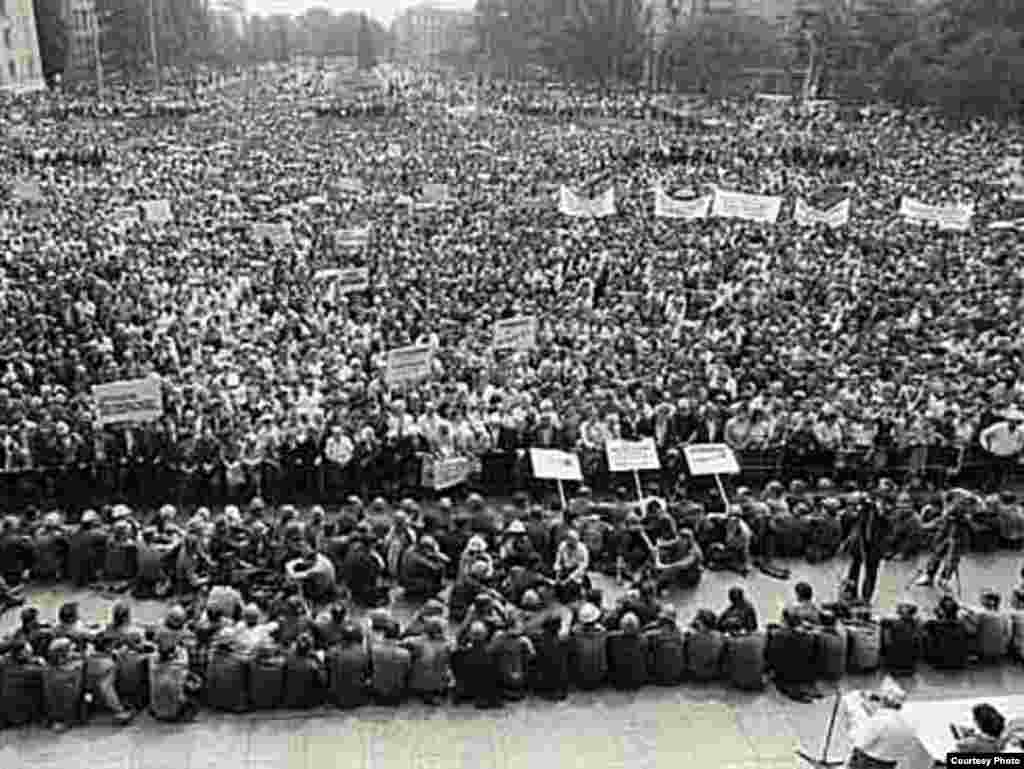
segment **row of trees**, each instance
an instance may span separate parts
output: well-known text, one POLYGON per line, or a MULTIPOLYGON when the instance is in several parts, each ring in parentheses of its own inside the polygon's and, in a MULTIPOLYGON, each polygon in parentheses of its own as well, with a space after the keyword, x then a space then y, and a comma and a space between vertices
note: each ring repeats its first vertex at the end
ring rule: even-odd
MULTIPOLYGON (((248 16, 242 0, 158 0, 95 0, 96 16, 100 31, 99 44, 105 70, 136 77, 152 70, 153 54, 150 33, 150 13, 152 17, 157 57, 162 66, 186 70, 200 66, 220 68, 289 60, 296 55, 322 59, 333 56, 356 56, 363 67, 372 66, 378 56, 387 55, 391 47, 388 31, 364 14, 351 12, 336 14, 325 8, 314 8, 301 15, 248 16)), ((68 47, 68 23, 62 12, 62 0, 35 0, 35 10, 44 74, 48 80, 65 71, 68 47)))
POLYGON ((932 104, 961 115, 993 112, 1003 116, 1020 111, 1024 98, 1024 5, 1018 0, 940 0, 928 4, 913 0, 808 0, 797 5, 797 12, 787 19, 768 19, 736 13, 683 14, 679 0, 477 0, 477 56, 491 70, 517 77, 534 70, 605 86, 643 81, 721 96, 751 86, 751 75, 780 74, 779 81, 797 85, 807 97, 830 95, 869 98, 880 95, 903 102, 932 104))

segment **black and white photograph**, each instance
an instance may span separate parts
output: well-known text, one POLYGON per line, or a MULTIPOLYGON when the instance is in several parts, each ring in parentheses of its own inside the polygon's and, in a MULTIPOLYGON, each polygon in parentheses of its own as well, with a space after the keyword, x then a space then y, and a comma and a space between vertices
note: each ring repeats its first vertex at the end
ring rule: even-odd
POLYGON ((0 0, 0 769, 915 769, 1024 766, 1024 2, 1020 0, 0 0))

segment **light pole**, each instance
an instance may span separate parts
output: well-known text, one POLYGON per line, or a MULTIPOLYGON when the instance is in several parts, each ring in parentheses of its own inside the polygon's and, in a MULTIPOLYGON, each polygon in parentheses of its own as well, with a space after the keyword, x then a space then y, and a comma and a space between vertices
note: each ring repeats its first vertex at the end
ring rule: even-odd
POLYGON ((149 0, 148 7, 148 22, 151 53, 153 63, 155 80, 154 81, 156 91, 162 90, 162 81, 160 65, 158 54, 156 27, 155 0, 149 0))
POLYGON ((105 91, 104 74, 101 54, 100 37, 100 30, 101 28, 99 16, 94 5, 92 7, 93 33, 91 37, 95 67, 96 83, 98 96, 101 102, 105 99, 105 91))

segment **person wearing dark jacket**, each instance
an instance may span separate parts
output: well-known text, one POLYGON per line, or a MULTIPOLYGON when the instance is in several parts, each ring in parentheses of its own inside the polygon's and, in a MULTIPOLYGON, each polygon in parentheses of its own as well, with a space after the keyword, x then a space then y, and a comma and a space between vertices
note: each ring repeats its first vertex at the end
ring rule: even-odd
POLYGON ((647 684, 649 679, 648 665, 650 652, 650 642, 647 636, 641 634, 639 621, 633 613, 627 613, 620 619, 619 630, 609 633, 607 641, 609 679, 616 688, 624 690, 636 690, 647 684))
POLYGON ((871 499, 863 499, 859 502, 852 528, 842 548, 850 554, 851 560, 847 580, 853 585, 858 586, 859 595, 866 604, 871 602, 877 584, 878 574, 882 560, 887 552, 892 533, 891 521, 886 517, 878 504, 871 499), (863 582, 861 582, 861 573, 863 567, 863 582))
POLYGON ((539 627, 528 634, 535 653, 528 673, 528 685, 531 691, 548 700, 559 700, 567 698, 569 686, 569 640, 563 633, 563 618, 556 614, 549 614, 541 620, 539 627))
POLYGON ((756 610, 746 597, 741 587, 732 587, 728 593, 729 604, 719 617, 717 627, 722 632, 732 634, 750 632, 755 632, 758 627, 758 620, 756 610))
POLYGON ((809 702, 821 695, 814 685, 817 670, 816 661, 816 643, 814 635, 803 627, 800 617, 787 608, 782 613, 783 626, 770 634, 765 654, 767 666, 774 671, 774 681, 780 692, 799 702, 809 702))
POLYGON ((371 641, 370 648, 370 688, 377 704, 381 705, 396 706, 401 704, 406 695, 412 664, 412 654, 399 643, 400 629, 397 624, 390 624, 384 629, 382 638, 371 641))
POLYGON ((21 585, 24 576, 32 567, 34 559, 34 549, 32 540, 24 535, 18 530, 19 522, 17 518, 11 516, 4 519, 0 536, 0 576, 9 588, 15 588, 21 585))
POLYGON ((600 610, 592 604, 587 603, 582 606, 578 613, 579 624, 570 632, 571 666, 573 680, 580 689, 591 690, 599 688, 605 681, 608 673, 607 642, 608 633, 600 622, 601 616, 600 610))
POLYGON ((498 668, 489 642, 487 626, 483 622, 475 621, 470 624, 465 639, 454 652, 452 658, 452 667, 456 682, 456 702, 472 701, 478 708, 490 708, 501 707, 503 703, 499 681, 498 668))
POLYGON ((649 643, 649 675, 652 682, 662 686, 673 686, 679 684, 686 672, 686 646, 684 636, 678 625, 675 607, 665 606, 655 622, 644 631, 649 643))
POLYGON ((97 580, 105 559, 106 535, 99 527, 99 517, 95 511, 90 510, 83 513, 80 529, 70 537, 67 562, 68 577, 76 587, 85 587, 97 580))
POLYGON ((527 673, 530 662, 535 655, 535 650, 531 641, 524 633, 521 623, 515 621, 509 628, 498 630, 494 635, 490 643, 490 650, 498 670, 499 686, 505 699, 515 701, 521 700, 525 696, 527 673))
POLYGON ((441 552, 435 539, 430 536, 424 536, 413 546, 406 551, 401 561, 399 583, 404 590, 407 597, 421 599, 435 596, 441 592, 448 563, 447 557, 441 552))
POLYGON ((385 599, 384 591, 379 583, 385 572, 385 565, 383 560, 373 547, 374 541, 373 534, 362 532, 362 536, 358 537, 351 543, 342 565, 341 578, 349 588, 353 599, 359 604, 370 607, 379 606, 385 599))
POLYGON ((36 534, 34 540, 34 548, 36 556, 32 569, 32 578, 35 583, 48 583, 61 580, 65 573, 68 550, 68 537, 62 525, 59 513, 50 513, 44 517, 43 524, 36 534))
POLYGON ((341 709, 351 709, 367 704, 369 698, 367 688, 370 671, 370 660, 362 629, 355 625, 349 624, 342 630, 340 644, 328 649, 326 659, 328 671, 329 691, 329 698, 332 704, 341 709))

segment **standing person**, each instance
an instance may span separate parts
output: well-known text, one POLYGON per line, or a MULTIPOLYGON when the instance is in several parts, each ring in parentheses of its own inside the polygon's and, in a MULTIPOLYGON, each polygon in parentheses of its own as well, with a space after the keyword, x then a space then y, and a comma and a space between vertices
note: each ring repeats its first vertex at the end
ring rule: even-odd
POLYGON ((914 584, 925 587, 931 586, 938 574, 940 588, 947 588, 950 580, 957 571, 962 554, 969 545, 972 528, 970 518, 971 507, 976 499, 973 495, 958 489, 950 493, 946 513, 924 527, 933 531, 931 555, 922 574, 914 584))
POLYGON ((847 580, 865 603, 870 604, 877 584, 878 575, 882 560, 886 554, 892 531, 891 523, 874 500, 862 497, 858 503, 851 531, 843 547, 851 555, 851 562, 847 576, 847 580), (860 580, 863 567, 863 582, 860 580))
POLYGON ((1020 424, 1024 419, 1024 413, 1015 408, 1002 413, 1003 419, 987 427, 980 433, 979 440, 982 446, 991 456, 991 466, 987 480, 987 492, 1000 492, 1010 479, 1024 447, 1024 430, 1020 430, 1020 424))

